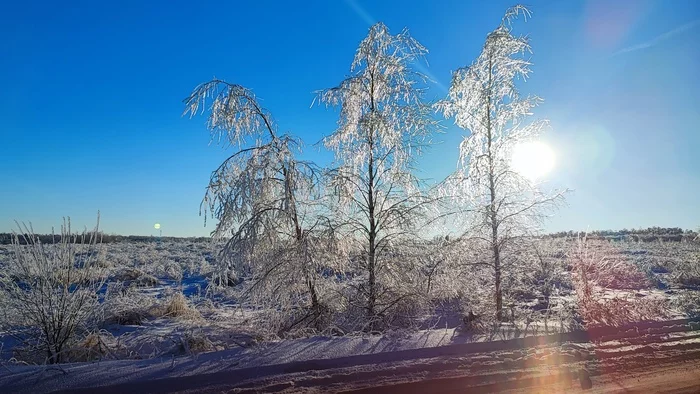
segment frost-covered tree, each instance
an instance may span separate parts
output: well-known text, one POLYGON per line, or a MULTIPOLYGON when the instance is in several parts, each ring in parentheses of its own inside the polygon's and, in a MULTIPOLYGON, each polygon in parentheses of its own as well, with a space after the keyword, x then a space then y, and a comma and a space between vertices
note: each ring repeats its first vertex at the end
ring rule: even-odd
POLYGON ((512 151, 518 144, 536 139, 548 123, 545 119, 528 123, 528 117, 541 100, 535 96, 521 96, 516 85, 519 80, 525 80, 531 71, 527 56, 531 51, 528 37, 513 35, 511 23, 519 16, 530 17, 530 11, 522 6, 515 6, 507 11, 500 24, 495 30, 488 34, 480 54, 470 66, 459 69, 453 73, 448 99, 438 104, 446 116, 453 117, 459 127, 470 132, 460 144, 458 169, 445 183, 450 194, 458 197, 456 201, 467 203, 471 212, 469 232, 473 238, 483 240, 493 257, 488 264, 493 268, 496 318, 501 321, 503 317, 502 271, 508 261, 504 253, 512 243, 521 237, 529 235, 535 230, 543 217, 544 210, 562 198, 560 194, 544 195, 539 189, 537 184, 527 179, 512 168, 511 161, 512 151))
POLYGON ((196 87, 190 96, 185 99, 186 110, 191 116, 208 110, 208 126, 214 138, 239 148, 212 173, 202 206, 205 216, 209 213, 218 220, 213 236, 220 238, 229 238, 222 252, 223 260, 235 273, 238 279, 246 279, 246 294, 253 296, 258 304, 279 310, 294 311, 300 306, 308 311, 289 324, 280 321, 280 329, 305 322, 316 324, 324 309, 317 287, 318 272, 325 263, 319 260, 332 243, 333 231, 318 208, 320 200, 319 177, 320 172, 313 163, 302 161, 296 156, 300 150, 300 141, 289 135, 280 135, 269 111, 262 107, 252 91, 242 86, 215 79, 196 87), (301 300, 306 300, 307 305, 298 305, 301 300))
POLYGON ((400 262, 392 258, 392 246, 413 233, 422 210, 428 202, 421 194, 418 181, 411 172, 413 161, 436 124, 429 107, 423 101, 425 77, 410 66, 423 57, 428 51, 405 30, 393 36, 384 24, 378 23, 371 27, 357 49, 351 67, 351 74, 336 87, 319 92, 320 102, 341 108, 337 131, 324 139, 325 146, 334 152, 338 166, 333 172, 333 189, 343 209, 337 212, 355 244, 360 256, 355 259, 364 276, 357 288, 357 295, 370 321, 381 316, 407 294, 401 289, 408 284, 402 277, 400 262))

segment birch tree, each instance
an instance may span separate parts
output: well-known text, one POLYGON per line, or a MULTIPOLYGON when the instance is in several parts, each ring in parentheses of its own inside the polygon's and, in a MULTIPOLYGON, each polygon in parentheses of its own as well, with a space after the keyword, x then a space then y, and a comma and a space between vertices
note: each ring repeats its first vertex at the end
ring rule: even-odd
POLYGON ((421 195, 418 181, 411 172, 413 161, 436 124, 430 112, 430 107, 423 103, 425 76, 411 67, 414 62, 420 60, 428 51, 405 30, 393 36, 384 24, 378 23, 371 27, 355 53, 349 76, 336 87, 319 92, 320 102, 340 108, 338 128, 324 140, 324 145, 335 153, 337 167, 333 172, 332 184, 335 195, 343 208, 339 213, 342 222, 361 251, 358 264, 365 276, 356 289, 369 321, 381 316, 407 295, 398 289, 404 282, 398 261, 392 260, 390 252, 393 246, 414 231, 422 209, 426 208, 427 200, 421 195))
POLYGON ((494 283, 495 313, 497 320, 503 320, 503 269, 507 267, 508 259, 504 254, 508 247, 521 238, 531 234, 544 217, 545 210, 562 199, 561 194, 546 195, 541 192, 537 184, 517 172, 511 164, 512 151, 518 144, 536 139, 548 124, 546 120, 527 121, 533 110, 542 100, 536 96, 522 96, 516 86, 518 81, 524 81, 531 73, 531 64, 527 57, 531 50, 528 37, 513 35, 512 24, 518 16, 530 17, 530 10, 519 5, 508 10, 497 28, 488 34, 480 54, 472 64, 454 71, 448 99, 438 104, 445 116, 453 117, 459 127, 469 132, 459 146, 459 161, 457 171, 446 181, 446 186, 459 202, 466 202, 472 212, 468 233, 485 244, 492 256, 489 266, 493 269, 494 283))
POLYGON ((245 294, 253 296, 257 304, 276 309, 294 310, 298 299, 308 300, 304 307, 310 312, 299 316, 285 328, 304 323, 317 323, 324 309, 318 290, 318 270, 322 267, 319 258, 332 239, 332 230, 316 208, 320 202, 319 171, 314 164, 297 158, 301 141, 289 135, 280 135, 269 111, 262 107, 252 91, 242 86, 215 79, 196 87, 190 96, 184 100, 186 107, 185 114, 194 115, 208 110, 208 126, 214 139, 240 148, 212 173, 202 205, 204 215, 210 214, 219 221, 213 233, 216 238, 229 238, 222 252, 223 259, 235 272, 239 278, 247 279, 245 294))

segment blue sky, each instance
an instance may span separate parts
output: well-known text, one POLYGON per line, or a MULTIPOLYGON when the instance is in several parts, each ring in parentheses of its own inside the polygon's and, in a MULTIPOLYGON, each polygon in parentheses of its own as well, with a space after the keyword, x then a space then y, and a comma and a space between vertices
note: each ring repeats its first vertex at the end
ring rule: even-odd
MULTIPOLYGON (((274 115, 281 130, 296 133, 308 143, 304 156, 327 165, 332 156, 311 146, 335 128, 335 113, 320 107, 310 108, 314 90, 336 85, 348 72, 354 51, 373 21, 383 21, 394 33, 405 27, 430 50, 428 70, 435 80, 428 98, 442 98, 452 71, 471 62, 477 56, 486 34, 495 27, 511 1, 317 1, 295 2, 261 0, 254 2, 103 1, 67 2, 7 1, 0 6, 0 166, 4 169, 0 189, 0 232, 13 228, 14 220, 31 221, 38 232, 46 232, 64 216, 71 216, 75 227, 90 226, 100 209, 105 233, 152 234, 154 222, 162 223, 164 236, 206 235, 213 229, 211 221, 205 229, 198 208, 210 173, 230 152, 210 143, 203 118, 182 118, 182 99, 198 84, 215 76, 252 88, 274 115)), ((700 88, 700 44, 700 3, 694 0, 626 1, 532 1, 526 2, 534 12, 532 20, 517 25, 517 31, 530 34, 533 50, 534 74, 521 90, 546 99, 535 115, 550 119, 552 128, 544 137, 557 153, 558 161, 549 185, 574 189, 567 203, 547 224, 547 231, 657 226, 695 228, 700 225, 700 88)), ((436 145, 420 159, 421 176, 439 180, 455 168, 461 131, 451 125, 436 145)))

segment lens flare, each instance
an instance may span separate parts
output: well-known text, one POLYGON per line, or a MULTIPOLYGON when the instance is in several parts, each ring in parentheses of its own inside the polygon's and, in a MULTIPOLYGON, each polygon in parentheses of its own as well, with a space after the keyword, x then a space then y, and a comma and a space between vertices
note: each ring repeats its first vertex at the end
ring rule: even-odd
POLYGON ((538 180, 549 173, 554 168, 555 162, 555 156, 553 151, 547 144, 537 141, 523 143, 515 146, 512 153, 511 162, 512 168, 523 176, 532 181, 538 180))

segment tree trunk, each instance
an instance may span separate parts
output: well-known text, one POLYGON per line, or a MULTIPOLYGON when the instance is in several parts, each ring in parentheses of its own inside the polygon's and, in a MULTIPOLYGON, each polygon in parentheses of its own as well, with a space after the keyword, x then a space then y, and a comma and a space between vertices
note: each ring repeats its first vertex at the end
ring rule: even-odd
POLYGON ((370 153, 369 167, 369 185, 368 192, 369 214, 369 230, 368 239, 369 243, 368 258, 368 269, 369 273, 367 313, 369 318, 373 318, 375 314, 377 293, 376 290, 376 225, 374 207, 374 196, 373 183, 374 179, 373 172, 373 158, 370 153))
POLYGON ((315 285, 312 279, 307 275, 307 284, 309 291, 311 299, 311 308, 312 320, 317 328, 320 328, 321 322, 318 320, 321 318, 322 312, 320 302, 319 302, 317 293, 315 289, 315 285))
POLYGON ((495 273, 494 271, 495 281, 495 291, 496 313, 496 317, 497 321, 503 321, 502 308, 502 299, 501 276, 500 251, 497 245, 494 245, 493 249, 494 259, 494 265, 495 273))
MULTIPOLYGON (((296 207, 296 199, 291 186, 290 171, 283 165, 282 170, 285 182, 285 192, 292 208, 291 214, 293 223, 295 230, 295 235, 297 246, 297 250, 303 260, 303 270, 311 299, 311 309, 314 320, 318 318, 320 314, 320 305, 315 287, 315 283, 313 278, 312 265, 309 257, 306 251, 304 243, 304 232, 300 223, 296 207)), ((269 128, 271 135, 276 138, 270 127, 269 128)))
POLYGON ((491 223, 491 245, 493 254, 495 291, 496 317, 497 321, 503 321, 502 309, 501 262, 498 226, 498 218, 496 210, 496 194, 494 178, 492 172, 489 177, 491 197, 490 212, 489 218, 491 223))
POLYGON ((489 82, 488 80, 489 91, 486 98, 487 100, 486 122, 487 132, 487 153, 489 168, 488 174, 489 182, 490 201, 489 208, 489 220, 491 227, 491 245, 493 253, 494 263, 495 296, 496 312, 496 317, 497 321, 503 321, 502 304, 501 269, 500 243, 498 229, 499 225, 496 205, 497 193, 495 179, 495 169, 493 160, 492 145, 493 140, 491 119, 491 100, 492 92, 490 91, 492 83, 492 67, 491 60, 489 60, 489 82))
MULTIPOLYGON (((368 243, 368 268, 369 272, 367 312, 368 318, 372 319, 375 317, 377 296, 376 281, 376 245, 377 225, 375 217, 375 197, 374 182, 375 178, 374 169, 374 132, 373 125, 370 125, 367 140, 369 154, 368 163, 368 182, 367 197, 369 226, 368 243)), ((372 112, 376 111, 374 97, 374 72, 370 73, 370 109, 372 112)))

